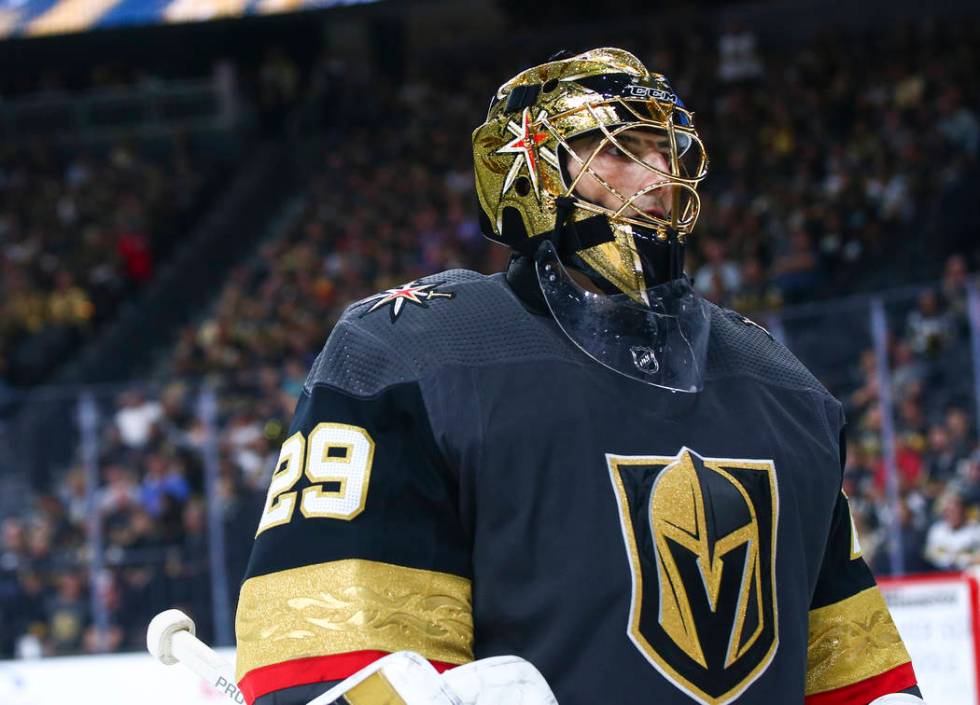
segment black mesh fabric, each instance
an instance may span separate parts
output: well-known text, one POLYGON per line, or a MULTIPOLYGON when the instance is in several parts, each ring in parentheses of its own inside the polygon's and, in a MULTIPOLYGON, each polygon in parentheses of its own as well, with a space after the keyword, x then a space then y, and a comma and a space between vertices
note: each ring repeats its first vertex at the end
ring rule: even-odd
MULTIPOLYGON (((466 270, 452 270, 421 279, 421 283, 435 283, 438 291, 454 293, 453 299, 433 299, 425 309, 408 303, 393 323, 387 306, 365 315, 374 300, 374 296, 351 305, 345 312, 311 370, 306 386, 325 382, 361 396, 369 396, 393 384, 421 379, 443 365, 475 366, 536 360, 564 361, 582 365, 595 364, 569 342, 549 317, 536 315, 526 309, 501 274, 487 276, 466 270)), ((706 376, 708 381, 734 377, 750 377, 768 385, 813 392, 831 398, 827 391, 793 354, 761 328, 735 312, 711 305, 712 318, 706 376)))
POLYGON ((453 292, 453 299, 433 299, 426 310, 408 303, 393 323, 386 307, 367 314, 374 297, 352 304, 345 312, 316 362, 307 380, 307 387, 317 383, 327 383, 360 395, 371 395, 390 385, 421 378, 443 365, 479 366, 493 363, 553 359, 582 363, 583 357, 557 329, 550 319, 528 312, 507 284, 502 274, 487 276, 466 270, 451 270, 422 279, 420 283, 437 283, 439 292, 453 292))
POLYGON ((706 378, 710 380, 738 376, 747 376, 772 385, 786 388, 807 390, 831 396, 826 389, 788 349, 769 335, 764 329, 736 312, 712 305, 711 337, 709 342, 706 378))
POLYGON ((393 353, 383 341, 360 330, 345 315, 336 325, 325 346, 317 358, 307 378, 305 385, 308 389, 317 383, 327 383, 360 396, 370 396, 388 386, 416 378, 413 369, 400 356, 393 353))

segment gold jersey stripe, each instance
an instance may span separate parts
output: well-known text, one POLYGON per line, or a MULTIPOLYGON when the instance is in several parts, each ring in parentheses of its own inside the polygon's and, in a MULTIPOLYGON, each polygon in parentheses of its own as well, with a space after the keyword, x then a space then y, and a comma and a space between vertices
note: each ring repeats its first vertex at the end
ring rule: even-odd
POLYGON ((473 628, 470 580, 455 575, 366 560, 348 559, 292 569, 248 579, 242 586, 236 620, 237 652, 237 679, 256 668, 296 659, 365 650, 414 651, 431 660, 457 664, 473 661, 473 628))
POLYGON ((395 690, 388 680, 380 671, 376 672, 346 692, 343 697, 351 705, 406 705, 405 701, 395 690))
POLYGON ((120 2, 120 0, 60 0, 28 25, 25 33, 32 36, 65 33, 89 28, 107 11, 120 2))
POLYGON ((809 615, 808 665, 806 679, 806 694, 811 695, 851 685, 883 673, 910 661, 909 655, 893 622, 881 593, 875 586, 834 604, 812 610, 809 615))

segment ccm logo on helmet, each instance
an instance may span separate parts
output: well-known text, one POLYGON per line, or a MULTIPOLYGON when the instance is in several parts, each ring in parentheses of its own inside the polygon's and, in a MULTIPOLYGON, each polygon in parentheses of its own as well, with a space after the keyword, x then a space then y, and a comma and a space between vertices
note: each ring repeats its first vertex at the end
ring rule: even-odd
POLYGON ((656 99, 669 101, 676 104, 678 98, 671 91, 656 87, 645 86, 637 84, 628 84, 623 90, 624 94, 627 94, 632 97, 643 99, 656 99))

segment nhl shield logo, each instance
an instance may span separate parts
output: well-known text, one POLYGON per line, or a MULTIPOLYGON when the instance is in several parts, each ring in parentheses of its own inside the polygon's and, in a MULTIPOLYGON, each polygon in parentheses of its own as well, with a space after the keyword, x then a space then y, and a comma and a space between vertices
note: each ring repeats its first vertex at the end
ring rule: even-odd
POLYGON ((771 460, 705 458, 685 447, 675 456, 606 456, 619 511, 632 577, 633 591, 627 632, 630 639, 651 664, 676 686, 704 705, 724 705, 740 695, 771 663, 778 647, 778 616, 775 585, 775 547, 778 516, 778 498, 775 469, 771 460))

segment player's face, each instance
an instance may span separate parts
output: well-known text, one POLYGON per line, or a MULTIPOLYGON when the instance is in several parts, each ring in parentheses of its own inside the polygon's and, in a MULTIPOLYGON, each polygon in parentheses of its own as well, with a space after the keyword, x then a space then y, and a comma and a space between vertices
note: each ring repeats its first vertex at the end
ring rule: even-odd
MULTIPOLYGON (((666 138, 655 133, 641 130, 619 132, 617 139, 636 159, 632 158, 610 141, 603 142, 601 137, 583 137, 570 142, 571 147, 582 162, 586 162, 595 150, 599 149, 588 168, 613 189, 614 194, 590 173, 583 174, 576 184, 575 192, 586 200, 614 211, 618 211, 633 194, 659 184, 665 184, 669 181, 665 175, 652 170, 637 160, 665 173, 670 173, 669 158, 669 144, 666 138)), ((665 185, 651 190, 635 199, 623 214, 634 217, 637 211, 669 219, 672 200, 672 187, 665 185)), ((582 163, 571 157, 567 164, 570 177, 574 180, 582 170, 582 163)))

